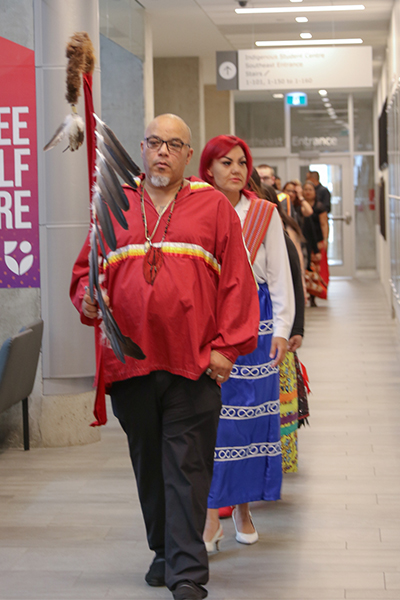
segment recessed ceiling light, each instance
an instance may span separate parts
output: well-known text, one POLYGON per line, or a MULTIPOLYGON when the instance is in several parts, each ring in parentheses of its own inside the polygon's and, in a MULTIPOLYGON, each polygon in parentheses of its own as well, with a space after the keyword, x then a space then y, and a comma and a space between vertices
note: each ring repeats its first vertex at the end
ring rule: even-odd
POLYGON ((251 8, 238 8, 234 10, 238 14, 266 14, 300 12, 327 12, 350 11, 358 11, 366 9, 364 5, 327 5, 323 6, 308 6, 286 7, 251 8))
POLYGON ((304 32, 300 34, 300 37, 303 39, 310 39, 312 38, 312 34, 308 32, 304 32))
POLYGON ((331 39, 315 40, 317 39, 309 40, 292 40, 270 41, 256 41, 254 45, 261 47, 295 46, 312 45, 318 46, 323 45, 332 45, 362 44, 363 40, 360 38, 353 38, 349 39, 331 39))
POLYGON ((308 18, 306 17, 296 17, 296 22, 300 23, 304 23, 308 22, 308 18))
POLYGON ((326 96, 328 94, 327 90, 321 89, 318 93, 322 96, 326 96))
POLYGON ((290 0, 290 2, 295 3, 299 3, 303 1, 304 0, 290 0))
POLYGON ((322 100, 324 103, 328 103, 329 102, 329 98, 322 98, 322 100))
POLYGON ((273 98, 278 99, 284 98, 284 94, 280 93, 274 93, 273 96, 273 98))
POLYGON ((332 107, 331 102, 330 104, 329 102, 324 105, 329 108, 332 107))

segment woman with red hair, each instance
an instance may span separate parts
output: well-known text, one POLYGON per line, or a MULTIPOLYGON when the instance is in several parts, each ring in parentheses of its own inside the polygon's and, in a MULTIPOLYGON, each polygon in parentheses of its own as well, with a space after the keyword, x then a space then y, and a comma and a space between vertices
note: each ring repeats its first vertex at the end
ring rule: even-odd
POLYGON ((292 280, 281 221, 273 203, 258 198, 247 187, 252 170, 252 158, 247 143, 235 136, 220 135, 210 140, 204 148, 200 163, 200 177, 225 194, 240 218, 244 237, 259 288, 260 318, 258 345, 253 353, 239 358, 233 368, 229 380, 222 385, 222 403, 215 455, 213 480, 210 491, 204 539, 208 553, 216 550, 223 535, 218 513, 220 507, 235 506, 232 516, 235 525, 237 541, 246 544, 256 543, 258 534, 252 521, 248 502, 279 499, 282 479, 282 462, 280 436, 279 365, 284 358, 294 316, 294 298, 292 280))

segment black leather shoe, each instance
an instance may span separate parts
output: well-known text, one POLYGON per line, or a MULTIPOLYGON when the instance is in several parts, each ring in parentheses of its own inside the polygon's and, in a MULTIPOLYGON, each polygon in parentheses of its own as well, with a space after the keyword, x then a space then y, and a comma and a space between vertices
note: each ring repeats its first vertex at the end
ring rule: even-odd
POLYGON ((174 600, 201 600, 207 597, 208 593, 206 589, 200 585, 190 581, 183 581, 178 583, 176 587, 173 591, 173 596, 174 600))
POLYGON ((156 556, 150 566, 148 571, 145 576, 145 580, 147 584, 154 587, 158 587, 165 586, 165 559, 161 557, 156 556))

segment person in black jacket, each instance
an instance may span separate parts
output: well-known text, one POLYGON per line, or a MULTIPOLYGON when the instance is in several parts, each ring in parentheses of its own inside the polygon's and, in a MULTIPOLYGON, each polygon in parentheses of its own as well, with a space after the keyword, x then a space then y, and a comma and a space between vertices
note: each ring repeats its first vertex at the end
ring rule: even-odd
POLYGON ((327 213, 331 213, 331 194, 329 190, 324 186, 320 182, 320 177, 318 171, 309 171, 306 178, 307 180, 312 182, 315 188, 317 201, 321 202, 325 209, 327 213))

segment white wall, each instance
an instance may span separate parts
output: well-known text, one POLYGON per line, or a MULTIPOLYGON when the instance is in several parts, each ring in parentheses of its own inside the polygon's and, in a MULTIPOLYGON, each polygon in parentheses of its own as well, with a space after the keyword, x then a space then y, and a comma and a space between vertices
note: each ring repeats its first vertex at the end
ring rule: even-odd
MULTIPOLYGON (((386 97, 390 100, 393 90, 400 78, 400 0, 395 0, 392 13, 392 17, 387 44, 387 58, 382 70, 381 77, 377 90, 376 97, 376 119, 378 119, 382 109, 386 97)), ((382 236, 378 227, 376 232, 377 238, 377 262, 379 274, 389 304, 393 306, 392 291, 390 283, 390 238, 389 215, 388 186, 388 168, 382 172, 378 170, 377 179, 378 184, 382 175, 385 181, 386 195, 386 241, 382 236)))

